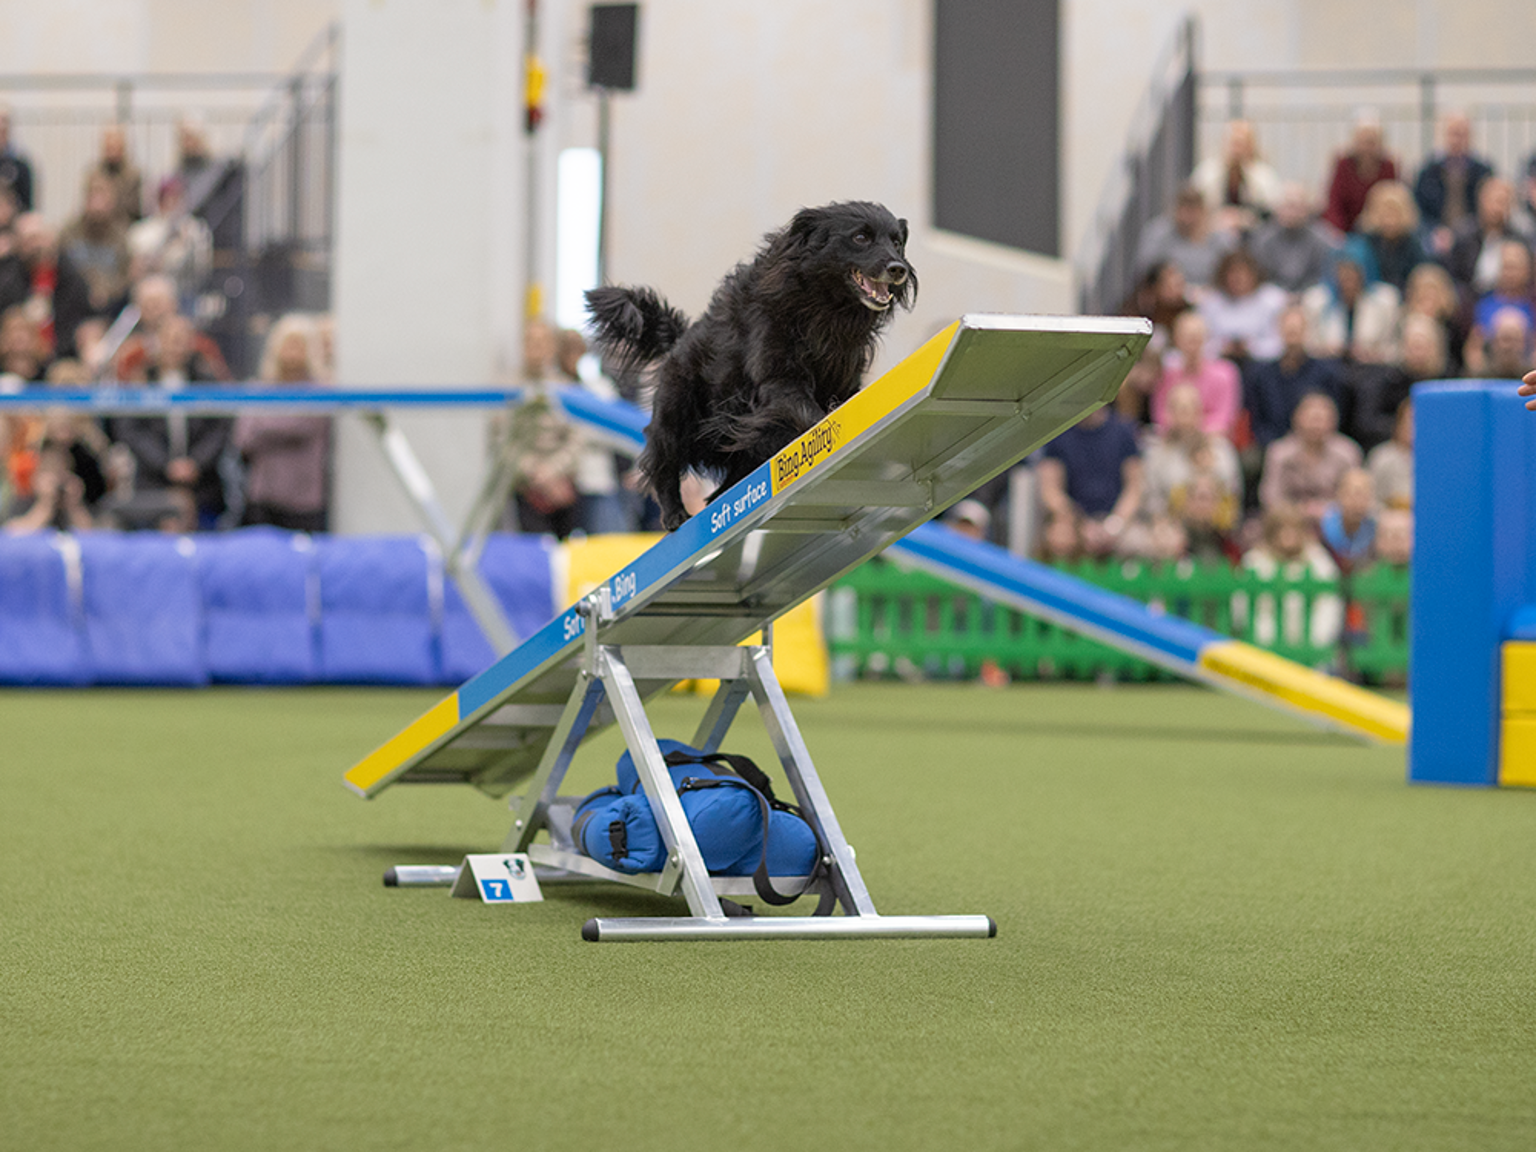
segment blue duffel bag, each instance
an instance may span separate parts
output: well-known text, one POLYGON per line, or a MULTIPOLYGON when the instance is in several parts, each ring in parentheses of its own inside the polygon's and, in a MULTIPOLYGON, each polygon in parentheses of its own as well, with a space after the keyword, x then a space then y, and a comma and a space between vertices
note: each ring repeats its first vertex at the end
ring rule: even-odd
MULTIPOLYGON (((817 836, 798 809, 775 798, 769 778, 747 757, 722 753, 708 754, 675 740, 658 740, 684 812, 709 872, 720 875, 752 875, 757 893, 769 904, 788 904, 809 890, 823 873, 817 836), (778 894, 768 879, 772 876, 808 876, 805 888, 793 894, 778 894)), ((666 848, 629 751, 617 763, 618 784, 593 792, 577 807, 572 830, 580 851, 608 867, 625 873, 658 872, 665 864, 666 848)))

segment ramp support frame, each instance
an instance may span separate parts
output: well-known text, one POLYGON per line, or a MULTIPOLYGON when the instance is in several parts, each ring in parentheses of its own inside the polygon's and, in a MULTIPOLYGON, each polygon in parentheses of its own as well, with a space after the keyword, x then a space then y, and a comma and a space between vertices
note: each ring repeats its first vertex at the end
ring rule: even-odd
POLYGON ((596 624, 606 608, 605 587, 581 604, 587 635, 580 672, 538 766, 522 795, 512 802, 517 814, 502 851, 526 853, 553 880, 587 879, 613 881, 686 898, 690 917, 590 919, 581 931, 588 941, 889 937, 990 937, 997 926, 988 916, 879 916, 772 667, 771 633, 766 644, 747 646, 605 646, 595 642, 596 624), (757 706, 798 805, 816 831, 824 853, 822 861, 840 916, 729 916, 720 894, 751 894, 751 877, 711 877, 689 826, 643 704, 642 685, 655 686, 693 678, 717 679, 719 684, 692 741, 706 752, 717 752, 748 696, 757 706), (659 874, 622 874, 579 854, 559 820, 577 801, 557 795, 576 750, 598 711, 606 703, 619 725, 653 809, 667 852, 667 864, 659 874), (534 843, 539 831, 549 831, 551 844, 534 843))

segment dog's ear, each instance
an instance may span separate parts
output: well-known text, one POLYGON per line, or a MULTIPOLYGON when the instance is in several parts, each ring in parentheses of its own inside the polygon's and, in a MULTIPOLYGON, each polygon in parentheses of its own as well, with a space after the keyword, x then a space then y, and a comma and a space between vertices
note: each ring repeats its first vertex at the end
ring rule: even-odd
POLYGON ((901 217, 897 222, 901 245, 904 249, 909 237, 908 221, 901 217))
POLYGON ((797 257, 813 247, 813 242, 825 215, 821 209, 803 208, 796 214, 788 225, 770 239, 769 249, 772 256, 797 257))

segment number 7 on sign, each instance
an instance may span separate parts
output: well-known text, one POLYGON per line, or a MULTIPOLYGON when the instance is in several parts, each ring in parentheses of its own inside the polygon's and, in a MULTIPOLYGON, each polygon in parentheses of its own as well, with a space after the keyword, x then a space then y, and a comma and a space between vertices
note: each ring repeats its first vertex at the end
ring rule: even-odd
POLYGON ((485 902, 501 902, 514 900, 510 881, 499 879, 486 879, 481 881, 482 897, 485 902))

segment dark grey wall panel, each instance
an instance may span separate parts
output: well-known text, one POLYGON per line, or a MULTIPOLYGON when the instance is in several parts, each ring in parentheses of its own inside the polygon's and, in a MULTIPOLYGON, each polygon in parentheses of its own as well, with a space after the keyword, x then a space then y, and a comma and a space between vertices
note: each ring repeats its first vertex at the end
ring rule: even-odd
POLYGON ((1047 255, 1060 256, 1059 194, 1060 134, 1059 0, 934 0, 934 222, 938 227, 1047 255))

